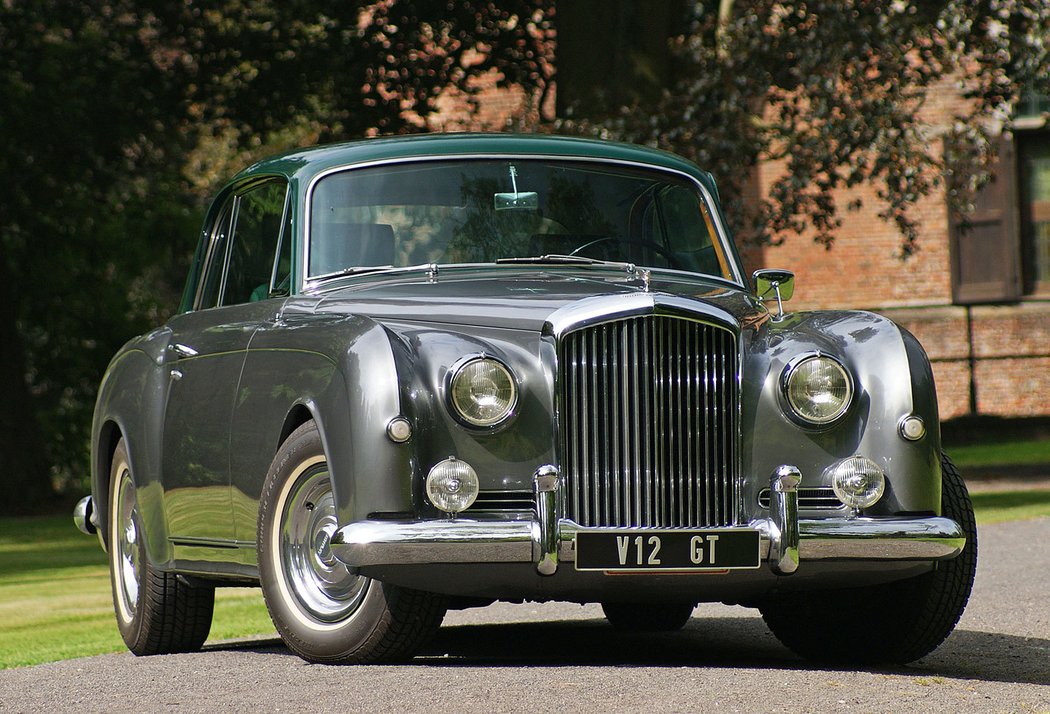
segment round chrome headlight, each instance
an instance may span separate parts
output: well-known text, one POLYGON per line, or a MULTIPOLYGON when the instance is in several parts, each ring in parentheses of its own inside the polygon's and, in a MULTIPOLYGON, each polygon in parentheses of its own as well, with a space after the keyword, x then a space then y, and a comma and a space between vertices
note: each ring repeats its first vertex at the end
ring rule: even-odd
POLYGON ((479 481, 476 472, 469 464, 454 457, 450 457, 433 466, 426 478, 425 485, 428 498, 438 509, 450 513, 459 513, 470 507, 477 497, 479 490, 479 481))
POLYGON ((839 462, 828 469, 824 476, 830 479, 835 495, 847 506, 857 509, 867 508, 875 503, 883 496, 885 488, 885 476, 883 471, 873 460, 857 455, 839 462))
POLYGON ((782 381, 784 397, 794 415, 806 422, 816 425, 829 424, 843 415, 849 407, 853 394, 853 382, 847 370, 837 361, 824 355, 814 354, 793 362, 785 370, 782 381))
POLYGON ((450 401, 456 416, 472 426, 481 427, 495 426, 511 416, 517 401, 517 387, 509 369, 497 360, 485 357, 477 357, 465 361, 456 367, 450 382, 450 401))

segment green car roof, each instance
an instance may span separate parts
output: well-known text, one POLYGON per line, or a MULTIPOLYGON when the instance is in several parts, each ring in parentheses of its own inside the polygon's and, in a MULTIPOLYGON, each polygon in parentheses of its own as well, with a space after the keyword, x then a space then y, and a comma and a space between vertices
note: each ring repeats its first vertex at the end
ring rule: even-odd
POLYGON ((702 181, 706 187, 717 195, 713 178, 688 160, 667 152, 636 145, 601 140, 538 134, 534 135, 483 133, 478 134, 450 133, 446 134, 423 134, 361 140, 352 142, 299 149, 262 160, 238 174, 234 181, 258 175, 280 175, 305 181, 332 168, 392 159, 468 156, 490 154, 507 154, 604 159, 610 159, 654 165, 684 172, 702 181))

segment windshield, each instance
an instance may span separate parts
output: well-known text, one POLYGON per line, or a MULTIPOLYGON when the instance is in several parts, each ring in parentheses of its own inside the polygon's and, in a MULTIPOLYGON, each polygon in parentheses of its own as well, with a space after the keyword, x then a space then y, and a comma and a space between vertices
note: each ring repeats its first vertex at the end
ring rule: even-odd
POLYGON ((675 174, 620 165, 528 159, 417 162, 343 171, 322 178, 312 192, 307 272, 310 279, 336 274, 355 268, 431 264, 494 262, 501 259, 555 255, 634 263, 640 266, 691 271, 732 279, 732 271, 714 225, 709 207, 695 182, 675 174))

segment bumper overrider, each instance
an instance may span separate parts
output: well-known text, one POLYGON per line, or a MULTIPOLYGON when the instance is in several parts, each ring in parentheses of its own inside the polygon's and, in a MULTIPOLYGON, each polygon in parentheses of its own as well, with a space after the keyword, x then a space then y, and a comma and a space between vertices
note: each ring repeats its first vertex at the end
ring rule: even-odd
MULTIPOLYGON (((446 520, 364 520, 339 528, 331 540, 332 553, 350 568, 390 565, 450 563, 533 563, 538 573, 552 576, 562 563, 575 562, 577 536, 582 533, 611 532, 631 535, 648 533, 648 529, 586 528, 559 516, 560 476, 557 467, 546 465, 536 471, 533 481, 537 512, 533 519, 508 521, 461 518, 446 520)), ((794 466, 778 466, 771 478, 770 516, 736 527, 711 529, 721 533, 734 530, 757 531, 759 538, 759 560, 778 575, 794 574, 804 561, 835 560, 900 561, 934 561, 954 558, 963 550, 966 540, 962 527, 952 519, 941 517, 855 517, 804 519, 798 517, 798 487, 802 476, 794 466)), ((705 529, 690 529, 702 537, 705 529)))

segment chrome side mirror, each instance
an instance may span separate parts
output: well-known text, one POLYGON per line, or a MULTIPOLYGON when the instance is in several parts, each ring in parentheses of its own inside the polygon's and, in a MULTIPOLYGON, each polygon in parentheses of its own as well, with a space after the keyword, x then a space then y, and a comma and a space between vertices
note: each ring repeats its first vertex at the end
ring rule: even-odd
POLYGON ((755 293, 760 301, 764 301, 775 294, 778 308, 777 320, 784 316, 783 302, 790 300, 793 295, 794 283, 794 273, 788 270, 770 269, 761 269, 754 272, 752 277, 755 285, 755 293))

